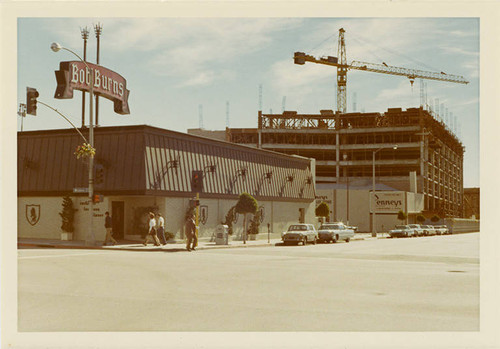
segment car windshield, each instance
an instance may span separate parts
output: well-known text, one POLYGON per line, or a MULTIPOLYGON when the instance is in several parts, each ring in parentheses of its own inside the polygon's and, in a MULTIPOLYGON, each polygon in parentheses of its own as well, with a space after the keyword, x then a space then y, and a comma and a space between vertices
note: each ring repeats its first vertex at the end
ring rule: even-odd
POLYGON ((396 229, 405 229, 408 227, 405 225, 396 225, 396 229))
POLYGON ((303 231, 307 230, 306 227, 307 226, 299 225, 293 225, 289 227, 288 231, 303 231))
POLYGON ((325 224, 320 226, 320 229, 342 229, 340 225, 336 224, 325 224))

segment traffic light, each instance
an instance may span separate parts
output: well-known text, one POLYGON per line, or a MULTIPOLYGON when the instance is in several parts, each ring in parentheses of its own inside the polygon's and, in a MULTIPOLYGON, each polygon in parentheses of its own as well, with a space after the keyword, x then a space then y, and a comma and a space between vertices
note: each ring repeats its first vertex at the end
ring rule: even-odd
POLYGON ((94 194, 92 199, 93 201, 93 203, 98 203, 103 202, 103 195, 99 194, 94 194))
POLYGON ((200 200, 194 199, 190 199, 189 203, 190 205, 190 207, 195 207, 200 206, 200 200))
POLYGON ((104 182, 104 168, 102 164, 97 164, 94 166, 95 170, 95 181, 94 181, 96 185, 99 184, 103 184, 104 182))
POLYGON ((26 113, 32 115, 36 116, 37 103, 37 99, 39 95, 38 91, 35 88, 27 87, 27 95, 26 99, 27 109, 26 113))
POLYGON ((192 179, 191 186, 192 192, 194 192, 199 193, 203 191, 203 171, 194 171, 193 169, 192 174, 192 179))

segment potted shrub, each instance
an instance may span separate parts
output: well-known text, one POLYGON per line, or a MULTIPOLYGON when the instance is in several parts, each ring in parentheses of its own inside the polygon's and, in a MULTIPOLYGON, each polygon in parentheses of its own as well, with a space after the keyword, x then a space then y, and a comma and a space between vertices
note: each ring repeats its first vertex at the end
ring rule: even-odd
POLYGON ((257 210, 252 219, 250 222, 250 226, 248 230, 250 240, 256 240, 256 237, 258 233, 259 235, 259 230, 261 215, 261 211, 259 210, 257 210))
POLYGON ((255 214, 258 208, 258 204, 255 198, 249 194, 244 192, 240 196, 238 201, 235 207, 236 212, 244 215, 243 224, 243 242, 246 243, 246 234, 247 230, 246 228, 247 218, 247 214, 252 213, 250 214, 255 214))
POLYGON ((76 209, 74 209, 73 202, 69 196, 63 197, 62 210, 59 214, 62 220, 61 231, 62 229, 61 236, 61 240, 72 240, 74 231, 74 216, 76 209))
POLYGON ((236 214, 235 209, 236 211, 236 206, 232 206, 228 211, 225 217, 225 221, 221 223, 228 226, 228 242, 233 233, 233 223, 235 222, 236 214))

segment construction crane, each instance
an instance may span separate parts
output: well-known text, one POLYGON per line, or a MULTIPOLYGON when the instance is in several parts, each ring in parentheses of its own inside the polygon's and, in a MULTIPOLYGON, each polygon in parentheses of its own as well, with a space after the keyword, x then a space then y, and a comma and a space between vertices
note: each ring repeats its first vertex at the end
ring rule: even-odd
POLYGON ((339 112, 346 113, 347 70, 358 70, 386 74, 404 76, 408 77, 412 86, 416 78, 442 81, 465 84, 470 83, 462 76, 453 75, 442 72, 433 72, 390 66, 385 63, 379 64, 358 61, 354 61, 347 65, 345 42, 344 36, 345 30, 340 27, 338 42, 338 57, 327 56, 327 57, 316 58, 303 52, 294 52, 294 63, 302 65, 306 62, 310 62, 338 67, 337 68, 337 109, 339 112))

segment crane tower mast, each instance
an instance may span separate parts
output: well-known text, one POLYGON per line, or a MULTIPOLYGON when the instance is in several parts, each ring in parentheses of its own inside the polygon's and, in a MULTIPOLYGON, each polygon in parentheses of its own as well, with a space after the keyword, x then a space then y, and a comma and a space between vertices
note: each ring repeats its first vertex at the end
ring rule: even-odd
POLYGON ((338 46, 338 57, 340 57, 340 63, 337 67, 337 83, 338 87, 337 96, 337 102, 338 110, 344 113, 346 112, 346 106, 347 100, 346 96, 347 90, 347 67, 346 51, 344 35, 345 30, 342 27, 339 31, 338 46))

